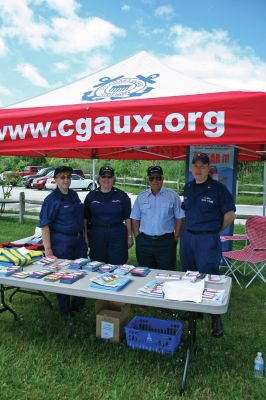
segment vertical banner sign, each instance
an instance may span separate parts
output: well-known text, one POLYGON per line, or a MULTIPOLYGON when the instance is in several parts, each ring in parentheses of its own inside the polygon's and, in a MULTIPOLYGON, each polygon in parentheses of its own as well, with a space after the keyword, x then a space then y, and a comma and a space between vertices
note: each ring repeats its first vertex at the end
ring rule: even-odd
MULTIPOLYGON (((236 174, 237 152, 235 148, 231 146, 222 146, 215 145, 217 146, 192 146, 188 147, 187 152, 186 177, 186 182, 194 179, 192 173, 192 160, 194 156, 199 153, 203 153, 208 155, 210 160, 210 174, 213 179, 217 180, 226 186, 229 191, 235 199, 236 193, 236 174)), ((219 234, 221 236, 227 236, 233 234, 233 224, 232 224, 219 234)), ((232 241, 226 241, 222 243, 222 251, 228 251, 232 249, 232 241)))

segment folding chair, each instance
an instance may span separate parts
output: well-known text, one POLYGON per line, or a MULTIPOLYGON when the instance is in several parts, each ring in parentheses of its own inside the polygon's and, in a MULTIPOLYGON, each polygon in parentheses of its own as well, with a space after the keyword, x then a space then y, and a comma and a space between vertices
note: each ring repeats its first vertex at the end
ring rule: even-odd
POLYGON ((266 217, 259 216, 255 216, 249 218, 246 223, 245 227, 245 231, 249 244, 243 248, 239 250, 223 252, 223 257, 225 261, 228 268, 228 275, 233 275, 240 287, 242 287, 236 275, 236 272, 239 272, 241 267, 247 267, 251 270, 248 275, 251 273, 254 273, 252 277, 245 287, 246 288, 251 284, 256 277, 260 278, 266 284, 266 280, 263 274, 263 270, 266 265, 266 217))

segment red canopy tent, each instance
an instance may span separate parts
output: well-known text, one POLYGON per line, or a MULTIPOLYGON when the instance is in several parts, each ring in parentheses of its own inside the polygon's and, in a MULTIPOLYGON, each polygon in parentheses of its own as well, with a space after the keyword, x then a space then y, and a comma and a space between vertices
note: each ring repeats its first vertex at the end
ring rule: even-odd
POLYGON ((185 159, 187 145, 229 145, 238 148, 238 160, 264 161, 266 137, 266 92, 233 91, 189 78, 166 66, 145 52, 141 53, 105 70, 98 72, 69 85, 32 99, 0 110, 0 155, 45 156, 71 158, 136 159, 157 159, 166 160, 185 159))

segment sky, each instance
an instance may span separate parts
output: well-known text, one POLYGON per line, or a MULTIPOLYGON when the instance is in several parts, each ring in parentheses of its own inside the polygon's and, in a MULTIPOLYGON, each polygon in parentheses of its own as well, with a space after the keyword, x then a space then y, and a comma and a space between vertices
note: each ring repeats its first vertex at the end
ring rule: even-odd
POLYGON ((0 0, 0 108, 42 94, 121 61, 143 50, 148 52, 173 68, 189 76, 234 89, 266 91, 266 22, 266 0, 73 0, 0 0))

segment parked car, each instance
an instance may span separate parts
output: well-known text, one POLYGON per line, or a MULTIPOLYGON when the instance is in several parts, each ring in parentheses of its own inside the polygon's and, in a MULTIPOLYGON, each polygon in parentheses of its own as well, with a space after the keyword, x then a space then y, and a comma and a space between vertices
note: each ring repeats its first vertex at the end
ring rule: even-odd
POLYGON ((85 176, 84 172, 80 169, 75 169, 74 167, 73 172, 73 173, 78 175, 84 178, 85 178, 85 176))
POLYGON ((37 178, 45 176, 51 171, 54 171, 55 167, 45 167, 47 168, 42 168, 37 174, 33 175, 28 175, 24 177, 23 176, 24 185, 26 188, 30 188, 32 187, 32 183, 35 178, 37 178))
MULTIPOLYGON (((76 174, 72 174, 72 179, 70 187, 72 189, 91 190, 93 190, 93 180, 89 179, 85 179, 82 177, 76 174)), ((46 190, 47 189, 51 189, 53 190, 57 187, 56 182, 54 178, 48 178, 44 186, 46 190)), ((97 185, 95 182, 95 187, 96 189, 97 185)))
POLYGON ((22 176, 34 175, 38 173, 43 167, 44 166, 26 166, 23 171, 15 172, 14 171, 14 176, 16 177, 20 176, 24 177, 22 176))
POLYGON ((34 178, 31 185, 33 189, 34 188, 40 190, 44 189, 46 183, 49 178, 53 178, 54 173, 54 169, 47 174, 47 175, 40 177, 34 178))

